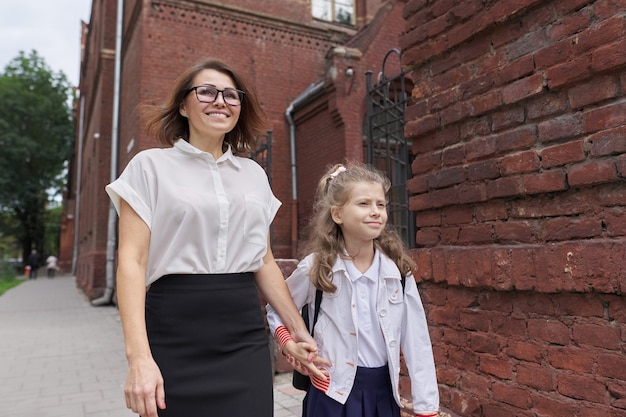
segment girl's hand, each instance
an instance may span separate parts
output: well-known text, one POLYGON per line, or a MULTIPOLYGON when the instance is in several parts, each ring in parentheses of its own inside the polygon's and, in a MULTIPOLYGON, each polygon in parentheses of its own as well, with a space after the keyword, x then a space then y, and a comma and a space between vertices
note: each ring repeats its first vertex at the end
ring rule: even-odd
POLYGON ((288 362, 299 372, 305 375, 314 375, 318 378, 327 381, 322 367, 331 365, 329 361, 317 356, 317 351, 316 346, 305 342, 296 342, 293 340, 289 340, 284 346, 282 352, 286 357, 288 362))
POLYGON ((154 360, 152 358, 136 360, 130 363, 124 390, 127 408, 143 417, 158 417, 157 412, 157 408, 162 409, 166 409, 165 399, 164 384, 161 372, 154 360))

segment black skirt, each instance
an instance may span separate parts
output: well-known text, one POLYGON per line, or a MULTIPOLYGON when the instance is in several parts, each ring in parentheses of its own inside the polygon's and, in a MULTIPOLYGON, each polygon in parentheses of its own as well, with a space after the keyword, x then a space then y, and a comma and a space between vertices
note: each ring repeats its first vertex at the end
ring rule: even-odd
POLYGON ((252 415, 259 417, 271 417, 273 413, 272 374, 267 332, 253 273, 237 274, 167 275, 160 278, 150 286, 146 300, 146 323, 151 352, 164 378, 166 410, 159 410, 159 417, 232 417, 252 415))

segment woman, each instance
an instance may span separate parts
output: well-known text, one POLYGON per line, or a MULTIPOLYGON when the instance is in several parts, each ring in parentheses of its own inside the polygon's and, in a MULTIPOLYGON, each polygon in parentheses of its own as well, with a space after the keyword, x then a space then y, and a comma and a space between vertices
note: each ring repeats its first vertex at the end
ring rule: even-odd
POLYGON ((291 299, 283 278, 269 247, 268 230, 280 204, 271 191, 265 171, 252 160, 236 156, 253 148, 255 136, 263 130, 263 113, 252 88, 225 63, 209 59, 192 66, 177 78, 166 106, 145 106, 143 110, 147 133, 170 147, 144 150, 134 157, 117 180, 105 187, 120 216, 117 282, 117 295, 129 367, 125 388, 127 406, 143 417, 239 416, 250 415, 269 417, 273 412, 271 364, 267 336, 257 291, 275 308, 298 344, 304 369, 323 377, 312 362, 317 349, 291 299))

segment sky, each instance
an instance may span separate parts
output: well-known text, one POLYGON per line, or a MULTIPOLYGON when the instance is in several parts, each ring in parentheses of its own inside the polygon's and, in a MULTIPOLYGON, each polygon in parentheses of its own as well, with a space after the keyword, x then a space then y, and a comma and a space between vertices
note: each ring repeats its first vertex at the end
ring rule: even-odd
POLYGON ((64 72, 71 84, 77 86, 79 81, 80 59, 81 20, 88 23, 90 18, 92 0, 0 0, 0 72, 4 72, 6 65, 19 55, 20 49, 28 56, 33 49, 42 57, 47 65, 54 73, 64 72))

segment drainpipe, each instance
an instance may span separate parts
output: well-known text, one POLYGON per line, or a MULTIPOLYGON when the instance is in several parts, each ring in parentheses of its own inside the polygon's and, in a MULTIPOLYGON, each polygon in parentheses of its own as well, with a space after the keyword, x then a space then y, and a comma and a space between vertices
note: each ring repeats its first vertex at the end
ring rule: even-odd
MULTIPOLYGON (((117 5, 116 38, 115 68, 114 71, 114 87, 112 121, 110 183, 117 178, 118 164, 119 130, 119 106, 121 63, 122 35, 123 22, 124 0, 118 0, 117 5)), ((115 287, 115 253, 117 241, 116 230, 116 225, 117 215, 114 205, 110 203, 107 232, 106 267, 106 287, 103 296, 97 299, 92 300, 91 305, 96 306, 106 305, 111 304, 115 287)))
POLYGON ((289 131, 291 166, 292 186, 291 217, 292 221, 291 230, 291 239, 292 257, 296 258, 298 221, 297 202, 298 202, 297 189, 296 162, 296 129, 292 114, 298 109, 309 103, 322 94, 324 90, 324 82, 322 81, 315 84, 311 84, 307 89, 289 104, 285 114, 289 127, 289 131))
POLYGON ((76 272, 78 253, 78 248, 79 226, 81 189, 82 171, 82 150, 84 134, 83 130, 84 122, 84 114, 85 98, 81 93, 80 101, 78 138, 77 161, 76 184, 76 192, 74 218, 74 237, 72 263, 72 275, 75 276, 76 272))

